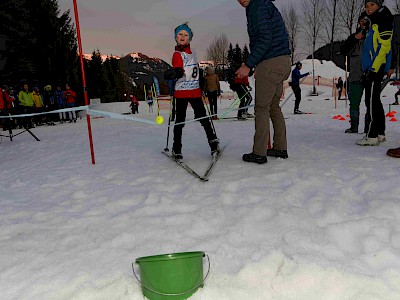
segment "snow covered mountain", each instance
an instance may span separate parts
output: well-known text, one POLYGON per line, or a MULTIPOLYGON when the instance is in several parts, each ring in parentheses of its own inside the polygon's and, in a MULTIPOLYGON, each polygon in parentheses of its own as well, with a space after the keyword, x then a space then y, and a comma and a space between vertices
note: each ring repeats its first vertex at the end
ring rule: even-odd
MULTIPOLYGON (((120 65, 121 71, 125 76, 130 77, 131 81, 137 86, 142 86, 143 84, 152 85, 154 81, 153 77, 156 77, 160 85, 161 92, 168 93, 168 85, 164 78, 164 73, 167 69, 171 67, 170 65, 161 59, 154 57, 150 57, 146 55, 139 52, 133 52, 123 57, 116 56, 102 55, 101 56, 103 63, 107 58, 112 57, 118 59, 120 65)), ((84 58, 87 60, 91 60, 92 54, 84 54, 84 58)))
POLYGON ((147 56, 141 53, 130 53, 124 57, 120 58, 119 62, 121 69, 121 71, 131 78, 137 86, 145 84, 152 86, 154 80, 153 77, 157 78, 160 85, 161 93, 168 93, 168 85, 164 78, 164 73, 167 69, 171 67, 170 65, 161 59, 147 56))

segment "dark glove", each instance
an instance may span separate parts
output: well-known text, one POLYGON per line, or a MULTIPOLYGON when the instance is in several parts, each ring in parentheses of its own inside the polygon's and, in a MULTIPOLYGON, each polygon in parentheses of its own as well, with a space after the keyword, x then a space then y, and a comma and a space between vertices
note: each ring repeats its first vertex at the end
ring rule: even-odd
POLYGON ((254 75, 255 71, 255 69, 257 68, 254 67, 250 68, 250 73, 249 71, 248 77, 250 77, 254 75))
POLYGON ((374 72, 370 70, 366 70, 368 71, 365 71, 362 77, 362 81, 365 82, 373 82, 375 80, 377 73, 374 72))
POLYGON ((252 91, 252 90, 251 86, 248 86, 248 91, 252 91))
POLYGON ((165 71, 164 75, 164 79, 169 80, 178 79, 182 77, 183 77, 184 71, 182 68, 173 68, 165 71))
POLYGON ((308 72, 307 71, 306 76, 309 76, 310 74, 310 72, 308 72))

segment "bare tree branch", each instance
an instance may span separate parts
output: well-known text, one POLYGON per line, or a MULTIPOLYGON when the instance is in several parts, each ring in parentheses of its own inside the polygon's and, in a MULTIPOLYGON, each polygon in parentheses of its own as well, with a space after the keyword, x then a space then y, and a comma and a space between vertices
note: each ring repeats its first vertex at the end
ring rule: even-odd
POLYGON ((334 59, 333 58, 333 43, 337 40, 339 36, 338 27, 337 14, 338 16, 338 4, 339 0, 325 0, 324 6, 322 10, 324 22, 322 22, 322 29, 321 40, 326 44, 330 44, 330 60, 334 59))
POLYGON ((295 6, 294 6, 292 2, 282 9, 282 16, 284 20, 289 37, 289 43, 292 54, 291 59, 292 66, 296 60, 297 61, 298 56, 296 52, 297 48, 298 35, 300 30, 299 18, 296 12, 295 6))
POLYGON ((302 0, 302 10, 304 18, 304 22, 302 27, 305 34, 306 40, 311 48, 312 61, 313 67, 313 94, 316 94, 315 81, 314 58, 314 54, 316 50, 316 45, 321 42, 321 31, 323 19, 323 0, 302 0))
POLYGON ((357 23, 358 18, 364 8, 364 0, 344 0, 339 2, 339 19, 343 25, 347 30, 346 36, 352 34, 355 30, 358 24, 357 23))
POLYGON ((211 44, 210 45, 207 49, 206 54, 207 59, 210 60, 214 61, 215 65, 217 66, 222 63, 224 69, 227 61, 227 52, 229 45, 229 43, 226 34, 221 34, 219 37, 215 37, 211 44))
POLYGON ((394 9, 393 7, 395 14, 400 14, 400 0, 394 0, 394 9))

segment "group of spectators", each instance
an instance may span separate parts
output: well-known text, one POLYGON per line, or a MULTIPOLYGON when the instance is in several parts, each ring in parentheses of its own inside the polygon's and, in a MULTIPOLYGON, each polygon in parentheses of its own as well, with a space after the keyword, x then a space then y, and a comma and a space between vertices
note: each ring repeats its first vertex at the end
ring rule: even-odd
MULTIPOLYGON (((25 82, 19 91, 15 91, 11 86, 3 85, 0 92, 0 115, 4 116, 8 116, 24 114, 41 113, 50 112, 59 109, 70 108, 75 107, 76 99, 76 94, 67 83, 64 91, 61 85, 57 85, 55 89, 50 85, 45 85, 42 90, 39 85, 34 85, 32 89, 25 82)), ((61 123, 68 122, 76 122, 77 117, 75 111, 69 111, 68 114, 65 112, 42 114, 36 115, 32 117, 4 118, 0 119, 3 130, 21 128, 25 128, 29 129, 43 124, 54 126, 57 122, 61 123)))

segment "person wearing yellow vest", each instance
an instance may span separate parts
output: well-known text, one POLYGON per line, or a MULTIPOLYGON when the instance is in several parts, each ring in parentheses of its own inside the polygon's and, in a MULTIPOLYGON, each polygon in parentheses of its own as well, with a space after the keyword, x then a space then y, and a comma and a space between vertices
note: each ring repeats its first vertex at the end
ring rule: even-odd
MULTIPOLYGON (((38 86, 34 86, 32 94, 32 96, 34 103, 34 112, 36 113, 40 113, 44 112, 44 108, 43 97, 38 86)), ((43 119, 43 115, 38 115, 34 117, 34 118, 36 125, 37 126, 42 125, 43 119)))
MULTIPOLYGON (((29 86, 25 83, 23 87, 23 90, 20 91, 18 95, 18 99, 20 106, 20 113, 23 114, 29 114, 33 112, 34 104, 32 94, 29 90, 29 86)), ((22 125, 21 123, 20 127, 22 126, 26 128, 30 128, 34 127, 32 123, 32 118, 30 117, 24 117, 22 120, 22 125)))

